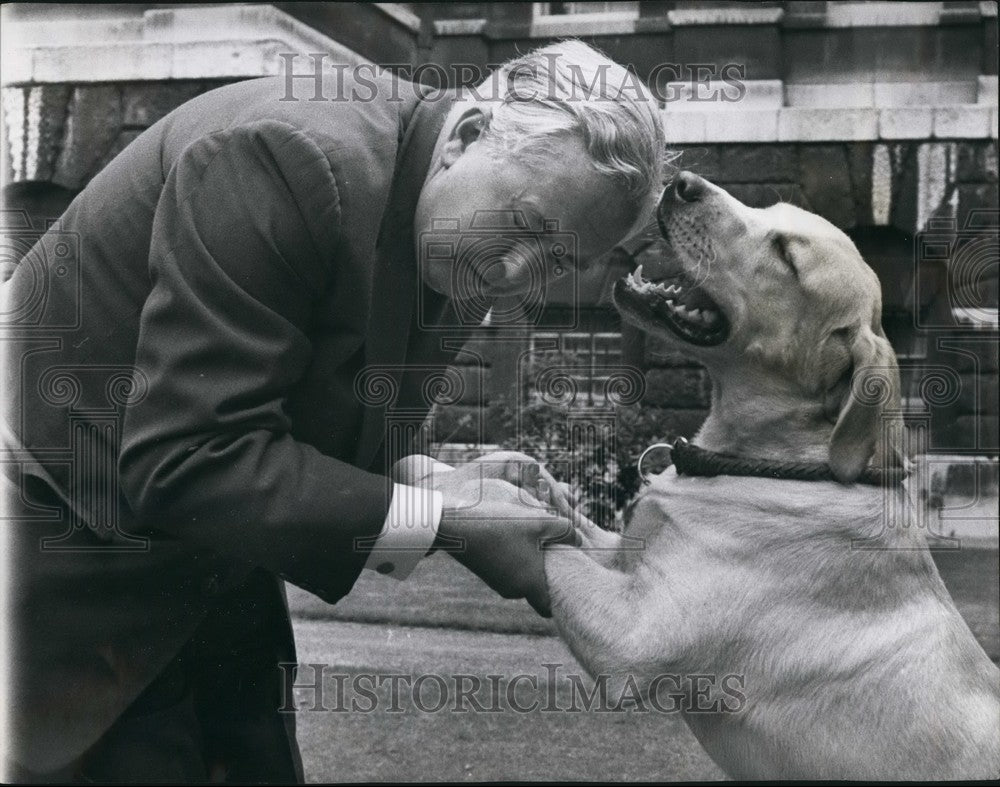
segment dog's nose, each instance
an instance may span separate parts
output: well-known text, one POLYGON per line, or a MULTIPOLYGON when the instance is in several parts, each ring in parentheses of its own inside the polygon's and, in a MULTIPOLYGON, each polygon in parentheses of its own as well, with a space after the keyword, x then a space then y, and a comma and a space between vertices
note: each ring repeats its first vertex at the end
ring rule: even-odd
POLYGON ((678 199, 687 202, 695 202, 702 198, 707 191, 707 182, 699 176, 689 171, 682 171, 675 178, 674 190, 678 199))

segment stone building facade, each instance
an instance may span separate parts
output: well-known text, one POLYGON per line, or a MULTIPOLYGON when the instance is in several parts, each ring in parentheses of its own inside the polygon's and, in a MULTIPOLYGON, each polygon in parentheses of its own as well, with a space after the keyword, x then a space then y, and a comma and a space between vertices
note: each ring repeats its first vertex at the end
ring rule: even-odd
MULTIPOLYGON (((669 146, 680 154, 678 165, 708 177, 750 205, 764 206, 783 199, 813 210, 848 232, 882 280, 886 326, 903 368, 906 418, 929 427, 929 451, 950 473, 995 475, 998 450, 997 391, 997 20, 996 3, 774 2, 719 2, 375 4, 291 3, 186 7, 155 5, 65 7, 23 3, 4 7, 3 124, 2 166, 6 183, 38 181, 75 193, 138 134, 181 102, 228 81, 284 72, 282 54, 301 54, 296 69, 307 70, 309 53, 326 52, 336 63, 370 62, 407 71, 432 84, 461 82, 524 50, 567 36, 581 37, 627 65, 662 96, 669 146)), ((615 365, 640 370, 644 407, 655 408, 669 434, 692 434, 705 415, 709 386, 701 368, 619 323, 607 297, 613 274, 599 272, 576 283, 576 292, 557 288, 534 326, 502 329, 470 345, 464 393, 440 412, 434 431, 451 441, 492 440, 486 425, 473 426, 470 417, 490 398, 531 396, 519 367, 539 347, 566 349, 591 369, 572 372, 590 407, 615 365)), ((37 229, 5 214, 7 245, 37 229)), ((637 249, 618 249, 619 262, 637 249)))

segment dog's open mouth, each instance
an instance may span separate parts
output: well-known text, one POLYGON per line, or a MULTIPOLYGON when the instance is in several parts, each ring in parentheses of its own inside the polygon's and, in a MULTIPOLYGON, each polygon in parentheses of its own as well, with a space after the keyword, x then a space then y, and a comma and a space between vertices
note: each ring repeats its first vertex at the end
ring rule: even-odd
POLYGON ((613 293, 615 302, 625 315, 635 317, 641 322, 665 325, 682 340, 698 346, 712 346, 720 344, 728 338, 730 328, 728 320, 719 305, 703 290, 683 275, 674 276, 655 282, 643 279, 641 264, 633 273, 617 281, 613 293))

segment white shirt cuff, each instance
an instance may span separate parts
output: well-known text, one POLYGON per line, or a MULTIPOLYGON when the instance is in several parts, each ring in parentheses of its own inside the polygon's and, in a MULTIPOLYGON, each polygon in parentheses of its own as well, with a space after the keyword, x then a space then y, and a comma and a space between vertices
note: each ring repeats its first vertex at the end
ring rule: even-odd
POLYGON ((366 563, 365 568, 401 580, 408 577, 422 557, 429 551, 435 539, 442 514, 443 500, 441 493, 434 490, 395 483, 391 502, 382 530, 366 563))

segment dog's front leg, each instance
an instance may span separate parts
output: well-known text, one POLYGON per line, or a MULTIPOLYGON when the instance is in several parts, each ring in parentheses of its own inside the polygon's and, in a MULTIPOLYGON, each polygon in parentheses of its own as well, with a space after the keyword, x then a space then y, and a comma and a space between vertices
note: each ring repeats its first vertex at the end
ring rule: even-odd
POLYGON ((671 655, 664 652, 662 624, 650 611, 641 577, 637 573, 621 571, 603 564, 609 553, 559 545, 546 549, 545 568, 553 615, 562 636, 577 659, 593 676, 608 675, 616 682, 630 675, 641 686, 671 655))

